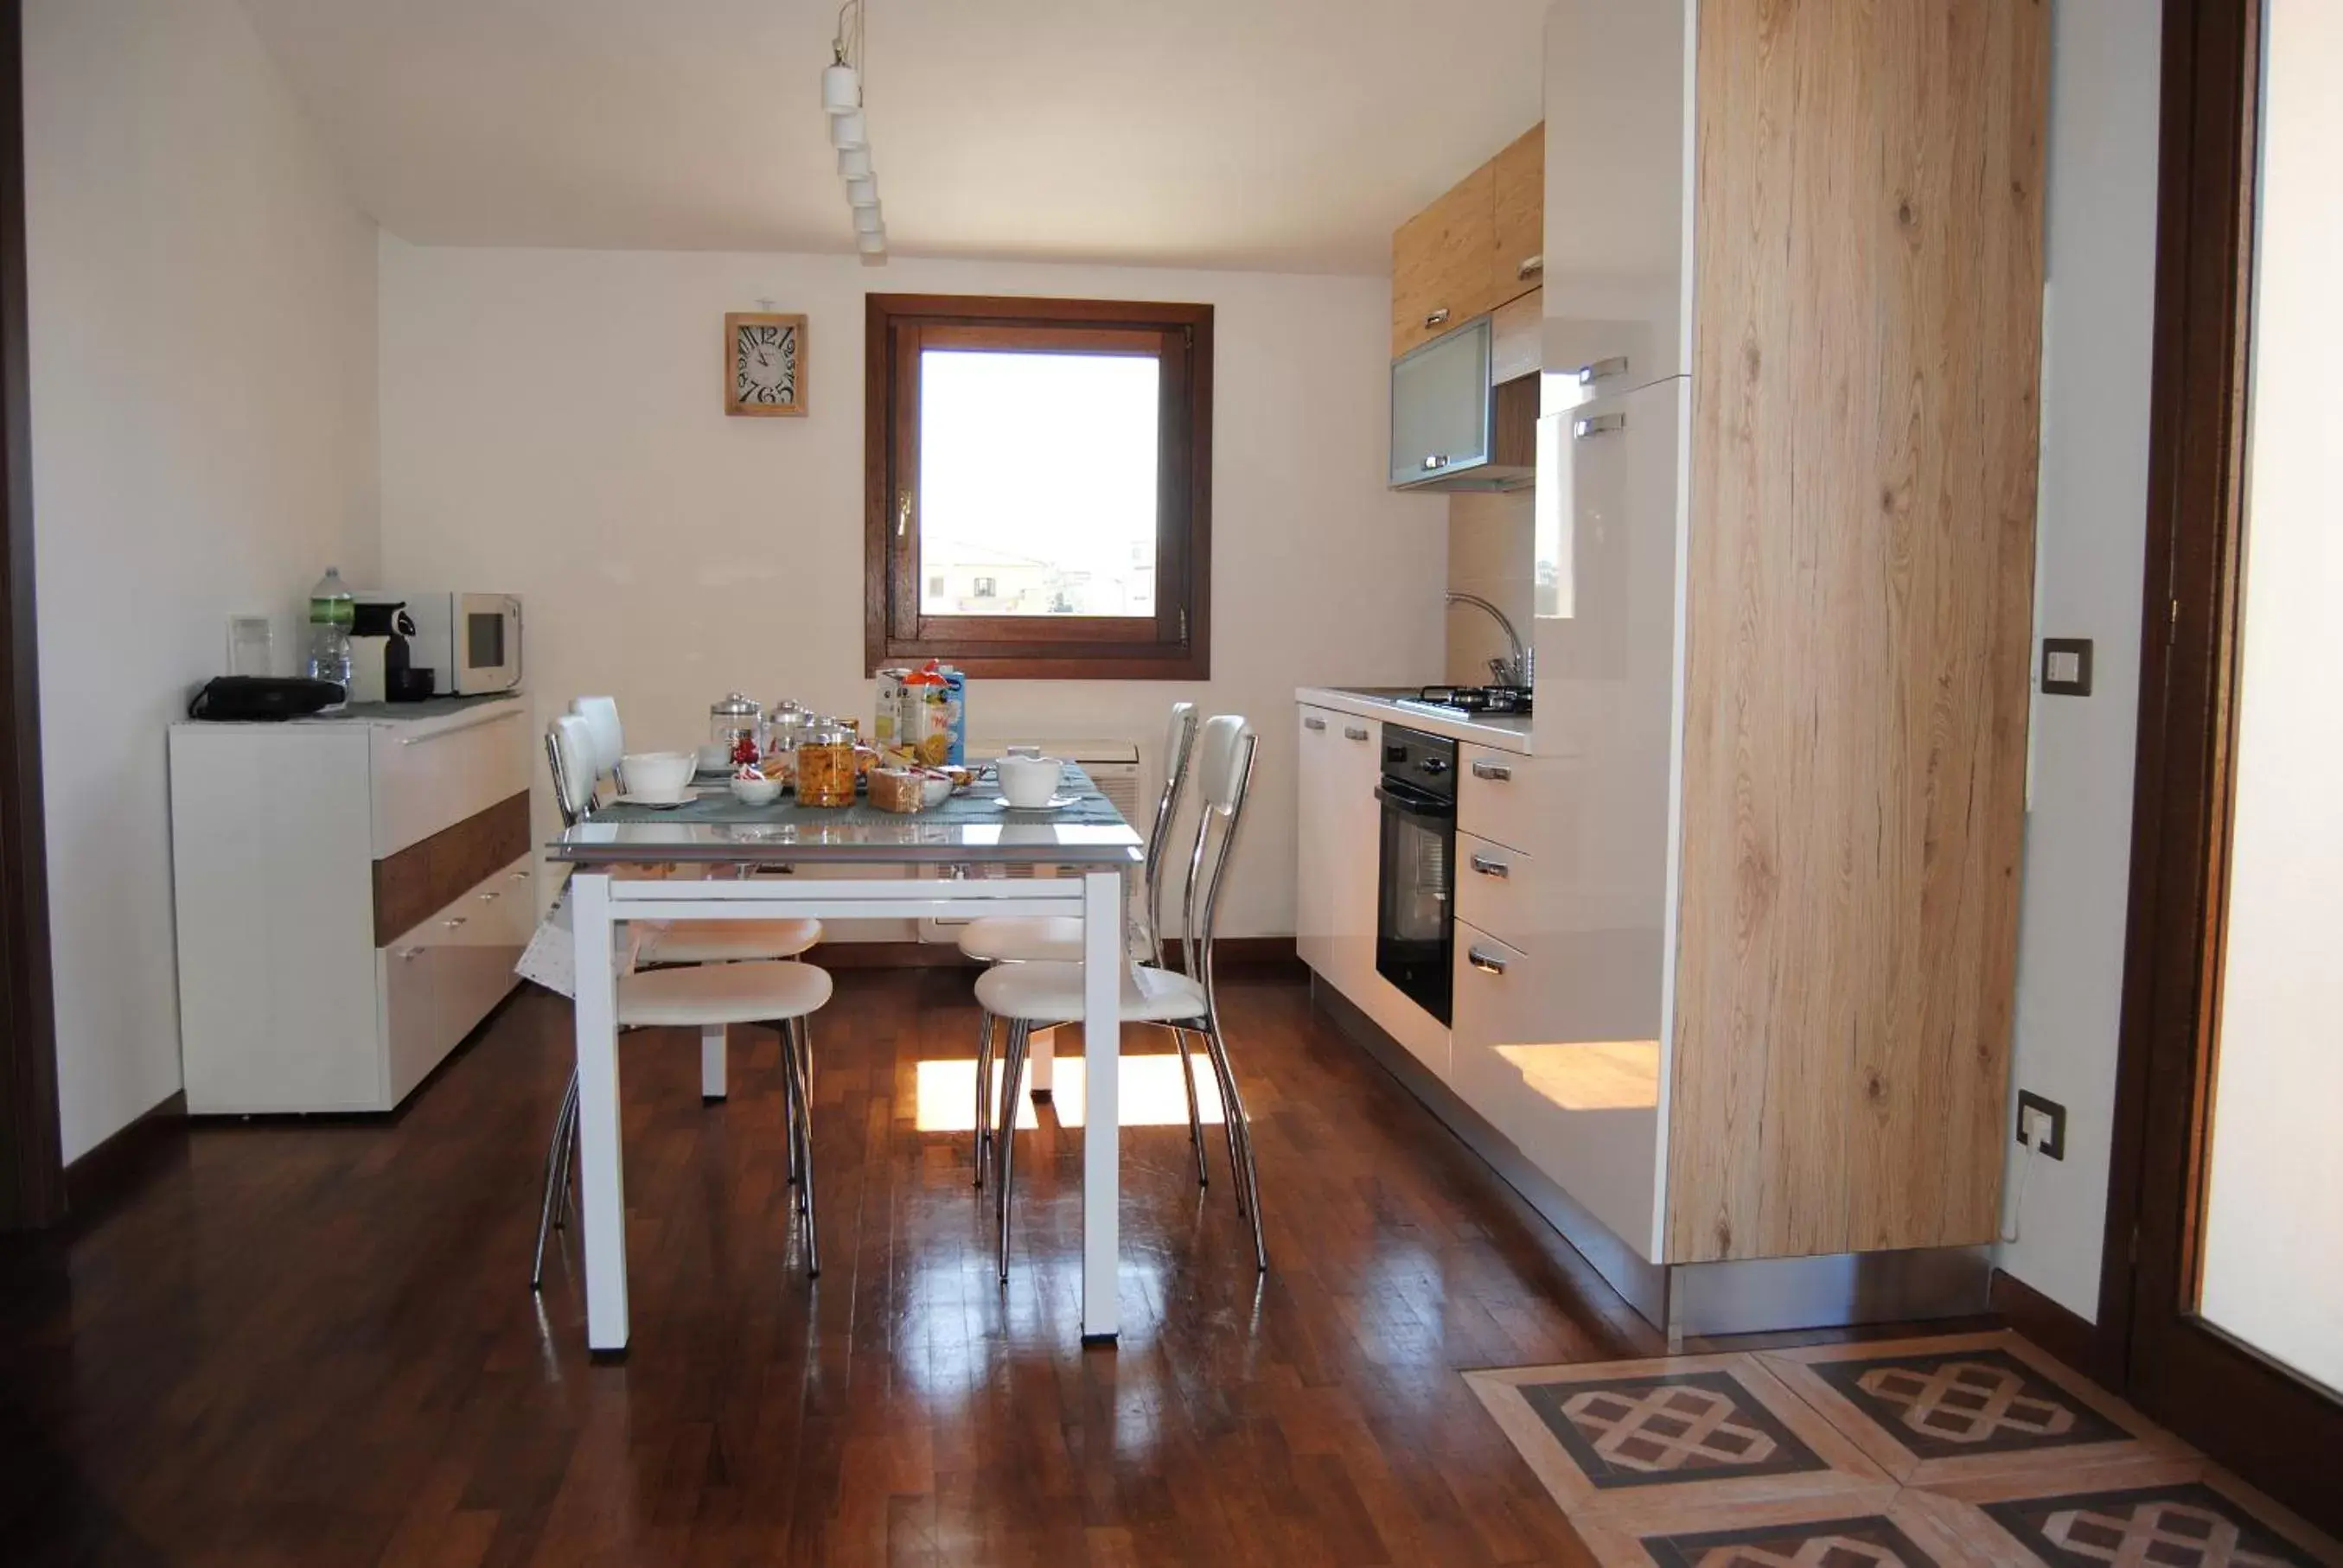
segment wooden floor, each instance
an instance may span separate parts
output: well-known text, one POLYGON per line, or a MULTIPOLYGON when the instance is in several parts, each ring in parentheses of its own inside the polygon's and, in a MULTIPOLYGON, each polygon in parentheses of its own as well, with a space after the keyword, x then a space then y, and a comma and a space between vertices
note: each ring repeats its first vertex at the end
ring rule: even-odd
POLYGON ((1211 1190, 1195 1189, 1182 1108, 1125 1133, 1121 1348, 1078 1345, 1079 1133, 1043 1121, 1021 1144, 1018 1261, 1005 1291, 993 1282, 985 1206, 969 1187, 969 1134, 920 1128, 960 1119, 975 1023, 964 974, 855 970, 817 1022, 816 1161, 826 1271, 809 1285, 786 1211, 776 1046, 767 1034, 735 1037, 731 1101, 702 1107, 693 1037, 631 1034, 622 1047, 634 1343, 623 1365, 588 1363, 575 1251, 555 1259, 541 1299, 525 1286, 544 1141, 568 1063, 567 1003, 522 994, 394 1121, 199 1126, 136 1196, 63 1244, 0 1255, 0 1557, 9 1563, 689 1564, 739 1563, 1469 1564, 1588 1561, 1557 1509, 1464 1384, 1462 1369, 1654 1354, 1661 1343, 1522 1202, 1283 980, 1228 984, 1227 1026, 1255 1121, 1272 1268, 1257 1278, 1217 1141, 1211 1190))

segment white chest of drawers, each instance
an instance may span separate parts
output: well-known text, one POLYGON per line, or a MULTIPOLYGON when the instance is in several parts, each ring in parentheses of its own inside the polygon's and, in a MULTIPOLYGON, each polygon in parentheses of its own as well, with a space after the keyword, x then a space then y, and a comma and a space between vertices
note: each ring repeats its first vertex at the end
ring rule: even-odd
POLYGON ((513 965, 537 918, 528 800, 532 751, 528 704, 518 698, 431 705, 417 718, 377 713, 279 724, 182 723, 171 727, 169 751, 181 1043, 188 1111, 197 1114, 380 1111, 395 1109, 514 987, 513 965))

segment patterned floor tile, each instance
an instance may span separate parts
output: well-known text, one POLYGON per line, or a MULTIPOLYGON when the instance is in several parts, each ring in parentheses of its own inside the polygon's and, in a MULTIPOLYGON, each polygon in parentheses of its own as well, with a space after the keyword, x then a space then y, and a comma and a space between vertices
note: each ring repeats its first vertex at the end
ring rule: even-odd
POLYGON ((2036 1474, 1972 1479, 1926 1489, 1941 1520, 1965 1511, 1976 1523, 1954 1527, 2000 1563, 2036 1568, 2343 1568, 2343 1548, 2264 1495, 2194 1455, 2093 1465, 2050 1461, 2036 1474))
POLYGON ((1845 1499, 1808 1498, 1724 1508, 1687 1507, 1636 1525, 1604 1518, 1574 1523, 1601 1568, 1987 1568, 1988 1560, 1976 1554, 1933 1513, 1892 1498, 1857 1510, 1844 1506, 1845 1499))
POLYGON ((1726 1355, 1467 1373, 1471 1386, 1567 1513, 1653 1519, 1681 1509, 1789 1498, 1836 1497, 1866 1506, 1885 1503, 1895 1489, 1887 1473, 1791 1394, 1755 1355, 1726 1355))
POLYGON ((2050 1459, 2085 1462, 2179 1452, 2179 1445, 2135 1412, 2011 1333, 1799 1348, 1763 1352, 1765 1361, 1792 1389, 1897 1479, 1915 1485, 1980 1475, 2036 1473, 2050 1459))

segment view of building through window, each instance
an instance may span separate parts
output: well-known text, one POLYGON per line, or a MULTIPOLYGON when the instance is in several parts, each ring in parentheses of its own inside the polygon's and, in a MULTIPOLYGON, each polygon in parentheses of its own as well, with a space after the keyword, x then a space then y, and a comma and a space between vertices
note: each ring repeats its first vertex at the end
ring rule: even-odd
POLYGON ((921 613, 930 616, 1062 616, 1151 618, 1156 614, 1159 365, 1152 356, 926 349, 920 354, 919 553, 921 613))

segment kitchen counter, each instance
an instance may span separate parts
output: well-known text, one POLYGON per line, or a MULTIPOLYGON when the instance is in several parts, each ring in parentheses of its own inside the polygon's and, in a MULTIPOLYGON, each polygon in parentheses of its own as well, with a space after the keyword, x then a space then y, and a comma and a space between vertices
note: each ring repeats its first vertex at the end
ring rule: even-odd
POLYGON ((1413 699, 1416 688, 1355 689, 1297 688, 1297 702, 1391 722, 1463 741, 1526 755, 1545 749, 1533 745, 1534 717, 1506 716, 1444 716, 1401 699, 1413 699))

